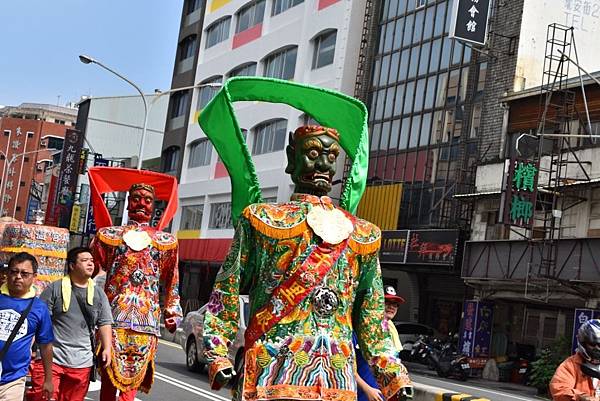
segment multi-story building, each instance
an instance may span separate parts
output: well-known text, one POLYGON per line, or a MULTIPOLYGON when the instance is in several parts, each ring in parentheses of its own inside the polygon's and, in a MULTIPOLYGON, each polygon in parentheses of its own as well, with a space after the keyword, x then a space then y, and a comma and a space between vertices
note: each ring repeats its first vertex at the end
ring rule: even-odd
POLYGON ((462 305, 466 289, 457 269, 460 241, 468 228, 469 212, 452 196, 469 184, 471 168, 477 159, 477 147, 480 136, 480 123, 488 65, 471 47, 449 37, 453 1, 412 0, 392 1, 371 0, 368 4, 364 22, 364 45, 357 80, 356 95, 368 105, 371 148, 367 188, 357 214, 378 224, 385 232, 381 257, 384 280, 397 286, 408 302, 399 312, 399 320, 417 320, 431 325, 443 333, 458 331, 462 305))
POLYGON ((16 107, 6 107, 0 110, 0 160, 2 164, 0 179, 0 188, 4 198, 2 214, 27 222, 33 221, 33 211, 41 208, 44 182, 44 173, 45 169, 60 160, 59 152, 49 152, 45 148, 62 150, 65 133, 68 128, 74 128, 77 114, 77 109, 44 104, 24 103, 16 107))
MULTIPOLYGON (((598 292, 593 277, 596 256, 590 250, 597 223, 595 183, 597 158, 591 138, 568 140, 588 174, 573 175, 578 164, 565 145, 555 146, 553 159, 542 146, 540 189, 535 214, 539 221, 529 230, 505 227, 500 208, 505 159, 516 156, 515 144, 523 132, 536 137, 547 93, 553 89, 567 88, 550 101, 547 127, 563 118, 561 133, 584 134, 586 109, 577 76, 579 70, 572 64, 569 70, 559 69, 560 52, 548 52, 548 48, 561 48, 587 70, 598 71, 600 63, 592 38, 598 34, 598 18, 592 2, 557 2, 556 7, 546 8, 544 0, 491 1, 487 46, 469 45, 449 37, 454 0, 412 0, 390 1, 368 0, 364 25, 365 39, 355 94, 368 104, 370 114, 371 156, 368 187, 358 212, 385 229, 381 256, 384 279, 397 285, 408 302, 399 312, 400 319, 420 320, 443 332, 459 330, 465 300, 476 298, 492 302, 494 314, 485 346, 485 355, 495 356, 520 351, 524 357, 564 336, 572 338, 575 308, 597 308, 598 292), (543 170, 553 163, 574 177, 560 179, 554 169, 553 183, 574 202, 553 209, 548 198, 555 195, 543 170), (382 214, 380 204, 397 206, 382 214), (556 23, 565 25, 553 31, 548 25, 556 23)), ((592 133, 597 125, 597 112, 593 104, 597 92, 585 80, 592 133)), ((527 143, 537 151, 537 138, 526 137, 520 142, 525 149, 527 143)))
POLYGON ((181 174, 182 164, 181 149, 185 148, 189 124, 188 123, 195 112, 192 106, 191 98, 192 90, 176 90, 178 88, 187 88, 195 85, 199 55, 199 46, 203 30, 203 22, 206 5, 206 0, 185 0, 182 12, 178 42, 171 86, 171 90, 175 90, 171 95, 168 108, 168 117, 165 128, 165 135, 162 144, 163 158, 161 164, 161 169, 177 176, 181 174))
MULTIPOLYGON (((211 99, 218 88, 200 85, 221 83, 233 76, 265 76, 312 84, 352 94, 354 89, 358 53, 364 9, 364 1, 318 0, 211 0, 205 5, 202 34, 199 42, 198 59, 195 82, 199 87, 189 96, 182 93, 179 97, 190 103, 192 111, 189 116, 179 113, 172 100, 167 126, 183 116, 187 129, 185 144, 163 146, 164 171, 176 173, 179 159, 182 163, 179 188, 180 209, 173 223, 173 230, 179 233, 181 247, 180 260, 194 261, 193 265, 220 261, 233 235, 230 201, 231 197, 229 177, 212 146, 197 124, 198 113, 211 99)), ((246 134, 246 139, 258 172, 264 199, 271 201, 286 201, 293 191, 289 176, 285 174, 286 158, 284 150, 287 140, 287 133, 313 119, 300 111, 281 104, 249 103, 235 105, 237 117, 246 134)), ((185 282, 197 283, 201 269, 191 268, 192 280, 184 279, 184 295, 189 298, 203 298, 203 295, 186 290, 185 282)), ((339 184, 334 187, 338 194, 341 188, 339 184)))

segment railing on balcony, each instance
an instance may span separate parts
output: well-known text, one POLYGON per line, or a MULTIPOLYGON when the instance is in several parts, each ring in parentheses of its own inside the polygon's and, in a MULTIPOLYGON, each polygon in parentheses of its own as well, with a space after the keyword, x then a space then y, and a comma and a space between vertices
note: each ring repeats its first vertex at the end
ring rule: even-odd
POLYGON ((462 268, 462 278, 467 279, 523 280, 529 276, 538 276, 568 281, 581 282, 593 282, 600 283, 600 238, 578 238, 576 239, 558 239, 556 265, 552 272, 540 271, 540 263, 541 255, 539 246, 535 241, 531 242, 523 240, 488 241, 466 241, 462 268))

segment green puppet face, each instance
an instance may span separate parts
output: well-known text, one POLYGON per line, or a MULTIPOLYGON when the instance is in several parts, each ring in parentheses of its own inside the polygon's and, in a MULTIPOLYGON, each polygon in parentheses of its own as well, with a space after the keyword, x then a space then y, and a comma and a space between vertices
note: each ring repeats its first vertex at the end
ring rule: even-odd
POLYGON ((290 134, 290 144, 286 149, 288 160, 288 165, 286 169, 286 173, 290 174, 293 182, 295 183, 295 192, 323 196, 328 194, 332 186, 332 180, 336 171, 336 161, 340 152, 340 148, 338 142, 330 136, 325 134, 319 135, 305 136, 295 140, 290 134))

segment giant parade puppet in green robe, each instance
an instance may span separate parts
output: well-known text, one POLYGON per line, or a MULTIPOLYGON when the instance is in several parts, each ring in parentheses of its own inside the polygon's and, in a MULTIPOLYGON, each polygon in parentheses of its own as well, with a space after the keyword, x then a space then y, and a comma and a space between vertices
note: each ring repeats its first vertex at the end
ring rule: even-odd
POLYGON ((227 258, 217 276, 205 316, 204 337, 205 353, 209 363, 209 378, 213 389, 218 389, 236 374, 228 357, 228 347, 235 338, 238 325, 240 291, 248 291, 250 300, 250 322, 245 334, 245 361, 235 398, 241 400, 314 400, 341 401, 356 400, 355 361, 351 332, 356 331, 361 352, 370 365, 386 400, 400 400, 412 396, 412 386, 406 370, 396 355, 390 339, 381 326, 384 319, 384 299, 378 255, 382 235, 378 227, 352 215, 364 190, 368 157, 368 142, 365 107, 360 101, 335 92, 285 81, 251 77, 230 79, 199 117, 200 125, 213 143, 230 174, 232 182, 232 207, 236 222, 235 236, 227 258), (287 149, 288 164, 286 169, 296 187, 289 202, 274 204, 262 203, 256 174, 231 104, 239 99, 286 103, 304 111, 326 126, 303 126, 291 133, 287 149), (328 197, 341 148, 353 162, 338 207, 328 197))

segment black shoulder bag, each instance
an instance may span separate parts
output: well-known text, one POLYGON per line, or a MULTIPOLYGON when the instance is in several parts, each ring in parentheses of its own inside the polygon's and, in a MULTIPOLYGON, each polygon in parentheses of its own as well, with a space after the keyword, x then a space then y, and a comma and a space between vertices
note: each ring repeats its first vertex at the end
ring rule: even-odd
POLYGON ((11 332, 5 343, 3 348, 0 351, 0 362, 2 362, 10 346, 14 340, 17 334, 28 315, 32 308, 32 306, 35 300, 33 296, 31 300, 25 309, 21 314, 21 315, 15 326, 11 332))
POLYGON ((95 382, 97 379, 97 359, 96 350, 95 327, 95 323, 93 315, 93 311, 89 309, 85 300, 84 300, 74 292, 74 294, 87 325, 88 329, 91 346, 93 361, 93 363, 89 378, 90 382, 95 382))

